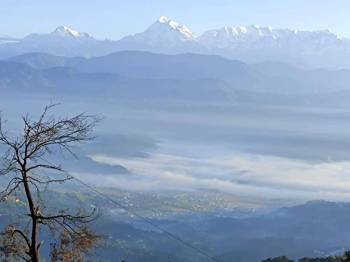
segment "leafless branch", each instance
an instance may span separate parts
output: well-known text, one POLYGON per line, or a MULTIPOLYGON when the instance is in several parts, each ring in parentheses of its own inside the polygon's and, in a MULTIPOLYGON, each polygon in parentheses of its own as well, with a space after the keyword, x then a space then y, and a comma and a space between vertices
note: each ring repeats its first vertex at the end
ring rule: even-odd
POLYGON ((0 159, 0 175, 5 176, 14 175, 0 195, 3 201, 20 189, 25 193, 28 210, 28 214, 31 224, 31 228, 28 233, 17 229, 13 231, 13 235, 18 235, 22 237, 27 247, 25 254, 15 254, 19 257, 29 257, 28 261, 39 261, 39 257, 40 242, 38 238, 41 223, 53 229, 61 228, 70 233, 77 234, 89 223, 94 219, 93 215, 95 210, 90 214, 84 215, 78 211, 74 216, 64 211, 54 215, 45 215, 45 208, 39 196, 43 186, 47 186, 52 183, 63 183, 73 178, 69 176, 57 179, 50 176, 43 177, 42 173, 55 171, 60 173, 64 172, 63 168, 59 165, 48 162, 48 155, 55 153, 58 151, 67 152, 74 155, 73 146, 93 139, 92 130, 99 120, 97 117, 88 115, 84 113, 72 117, 56 118, 49 113, 57 105, 48 105, 43 111, 37 120, 31 119, 29 115, 22 117, 23 125, 22 134, 13 136, 3 128, 4 121, 0 116, 0 143, 6 150, 0 159), (38 198, 33 198, 33 191, 38 194, 38 198))

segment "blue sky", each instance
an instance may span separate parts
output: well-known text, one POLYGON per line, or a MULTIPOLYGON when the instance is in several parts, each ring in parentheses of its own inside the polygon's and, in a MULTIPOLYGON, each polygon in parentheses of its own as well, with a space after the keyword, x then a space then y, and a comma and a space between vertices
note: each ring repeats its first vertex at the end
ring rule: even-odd
POLYGON ((226 25, 254 25, 313 30, 328 29, 342 36, 350 37, 350 17, 348 13, 350 9, 350 0, 191 0, 176 0, 170 1, 152 0, 42 0, 0 0, 0 35, 10 35, 20 37, 32 32, 49 32, 59 25, 67 25, 80 31, 85 31, 99 38, 106 38, 117 39, 125 35, 142 31, 160 16, 164 15, 187 25, 197 34, 205 30, 226 25))

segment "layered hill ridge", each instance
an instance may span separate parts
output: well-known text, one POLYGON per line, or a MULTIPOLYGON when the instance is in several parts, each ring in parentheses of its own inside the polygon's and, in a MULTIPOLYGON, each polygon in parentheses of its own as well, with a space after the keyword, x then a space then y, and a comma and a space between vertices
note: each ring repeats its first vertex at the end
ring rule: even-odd
POLYGON ((121 51, 104 56, 91 58, 58 56, 42 53, 32 53, 13 57, 0 63, 0 86, 3 91, 10 91, 51 92, 67 95, 79 94, 84 96, 109 95, 117 99, 129 99, 137 101, 146 100, 171 101, 175 102, 182 101, 200 103, 219 103, 223 104, 246 103, 256 106, 263 104, 268 105, 321 106, 335 106, 339 107, 348 106, 350 74, 350 70, 304 70, 285 64, 268 62, 261 64, 249 65, 242 62, 213 55, 185 54, 175 55, 168 55, 137 51, 121 51))

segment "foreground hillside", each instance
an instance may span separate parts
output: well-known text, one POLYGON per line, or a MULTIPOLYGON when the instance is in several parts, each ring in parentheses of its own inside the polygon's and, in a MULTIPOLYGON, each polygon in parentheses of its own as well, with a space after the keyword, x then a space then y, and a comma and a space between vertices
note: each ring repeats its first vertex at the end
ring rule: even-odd
MULTIPOLYGON (((286 255, 294 259, 300 259, 304 257, 316 257, 340 254, 350 245, 347 237, 350 233, 346 226, 350 215, 350 203, 335 203, 319 201, 310 202, 303 205, 279 209, 259 214, 247 211, 244 215, 238 211, 224 212, 219 216, 207 212, 195 211, 194 206, 186 210, 176 209, 178 203, 174 202, 172 210, 164 211, 170 207, 162 200, 158 200, 147 194, 113 192, 106 190, 104 191, 117 200, 125 199, 125 195, 136 205, 132 209, 145 216, 155 223, 175 234, 186 242, 204 250, 221 261, 257 262, 270 257, 286 255), (150 208, 160 214, 165 212, 166 216, 155 218, 149 212, 150 208), (143 199, 147 199, 147 207, 140 209, 138 205, 142 206, 143 199), (254 252, 248 252, 253 248, 254 252)), ((115 259, 135 262, 148 261, 162 261, 166 260, 191 262, 210 261, 170 238, 165 233, 153 228, 136 218, 129 217, 124 211, 117 208, 102 198, 83 192, 79 193, 47 192, 44 197, 50 199, 48 204, 64 206, 70 208, 92 204, 100 208, 101 216, 94 225, 94 229, 104 237, 103 245, 98 248, 95 255, 104 261, 116 261, 115 259)), ((19 203, 10 203, 6 207, 2 207, 1 225, 7 223, 9 218, 13 217, 14 209, 25 208, 19 203)))

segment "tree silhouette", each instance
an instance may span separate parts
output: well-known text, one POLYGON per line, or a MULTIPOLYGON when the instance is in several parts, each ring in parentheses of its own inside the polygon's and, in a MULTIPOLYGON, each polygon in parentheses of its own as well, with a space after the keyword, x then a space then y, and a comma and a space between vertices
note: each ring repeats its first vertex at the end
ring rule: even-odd
POLYGON ((25 227, 13 224, 6 227, 1 236, 0 251, 4 261, 18 260, 31 261, 35 262, 40 261, 40 249, 43 243, 39 238, 39 234, 43 227, 47 227, 52 234, 59 235, 58 243, 52 243, 51 261, 82 261, 82 253, 91 248, 98 238, 88 228, 88 224, 96 218, 96 210, 92 209, 88 212, 82 209, 76 210, 72 213, 65 209, 54 211, 47 207, 45 201, 40 197, 40 193, 53 183, 63 183, 73 178, 64 172, 61 166, 50 162, 49 157, 54 157, 57 152, 68 152, 73 154, 72 147, 77 144, 93 139, 91 133, 98 120, 96 117, 84 114, 80 114, 73 117, 57 118, 48 113, 54 106, 47 106, 37 120, 31 119, 28 115, 22 118, 23 122, 23 129, 18 135, 12 135, 3 129, 4 122, 0 117, 0 148, 4 150, 1 158, 0 175, 8 177, 8 182, 0 196, 2 201, 6 201, 14 197, 18 193, 23 193, 27 211, 25 215, 29 226, 25 227))

